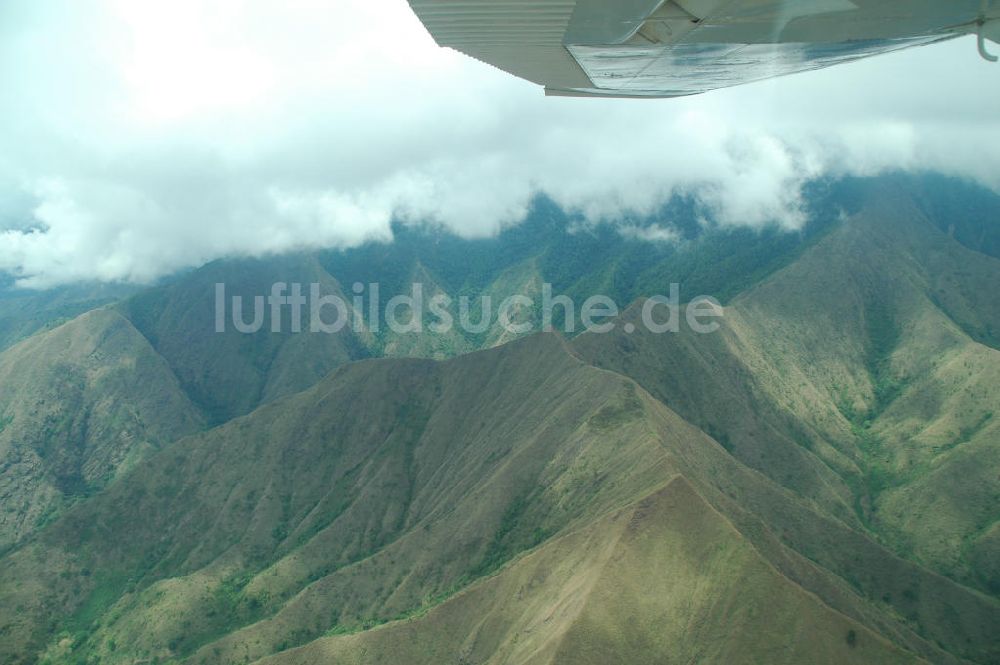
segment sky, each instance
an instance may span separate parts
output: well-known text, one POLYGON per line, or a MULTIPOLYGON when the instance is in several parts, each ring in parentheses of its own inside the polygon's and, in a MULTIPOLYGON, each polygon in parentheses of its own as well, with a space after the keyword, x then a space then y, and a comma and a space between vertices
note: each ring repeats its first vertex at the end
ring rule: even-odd
MULTIPOLYGON (((653 212, 675 192, 694 192, 720 224, 797 228, 804 223, 799 192, 807 180, 825 175, 871 175, 893 169, 932 170, 973 179, 1000 191, 1000 68, 978 58, 974 37, 679 100, 619 100, 546 98, 538 87, 434 44, 404 0, 182 0, 162 4, 129 0, 5 0, 0 8, 0 267, 26 288, 44 288, 85 280, 147 282, 225 256, 246 256, 391 239, 390 221, 440 224, 466 236, 486 236, 523 219, 532 198, 541 192, 596 224, 653 212)), ((647 234, 651 243, 671 238, 666 219, 663 233, 647 234)))

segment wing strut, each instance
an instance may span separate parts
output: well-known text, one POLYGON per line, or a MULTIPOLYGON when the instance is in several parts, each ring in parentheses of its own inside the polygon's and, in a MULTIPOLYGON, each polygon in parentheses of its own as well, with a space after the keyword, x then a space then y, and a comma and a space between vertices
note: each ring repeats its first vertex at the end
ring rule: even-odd
POLYGON ((980 18, 977 22, 978 30, 977 28, 978 51, 982 58, 990 62, 998 62, 999 57, 988 52, 986 46, 986 37, 984 29, 986 22, 984 18, 980 18))

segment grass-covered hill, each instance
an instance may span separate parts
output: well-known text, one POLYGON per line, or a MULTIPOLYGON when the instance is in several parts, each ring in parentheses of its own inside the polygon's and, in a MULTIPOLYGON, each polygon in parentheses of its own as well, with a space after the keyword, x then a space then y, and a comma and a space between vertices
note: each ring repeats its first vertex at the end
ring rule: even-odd
MULTIPOLYGON (((674 228, 679 240, 669 242, 640 240, 611 225, 588 226, 540 196, 524 223, 504 230, 497 238, 463 239, 437 228, 396 225, 394 242, 371 242, 351 249, 249 259, 222 260, 173 278, 121 301, 118 308, 168 362, 189 395, 213 423, 224 422, 274 398, 307 388, 339 364, 368 357, 411 357, 446 358, 506 342, 514 337, 496 322, 496 310, 505 298, 517 293, 540 301, 542 283, 552 283, 553 293, 568 295, 581 302, 592 294, 605 294, 624 306, 637 297, 679 282, 684 297, 707 294, 726 300, 793 259, 832 225, 842 204, 852 205, 837 186, 817 183, 811 205, 815 212, 806 230, 788 233, 775 229, 721 228, 697 222, 706 214, 685 198, 676 199, 653 219, 627 222, 628 227, 651 226, 674 228), (319 284, 323 294, 337 295, 351 304, 356 283, 364 287, 363 321, 360 329, 352 324, 336 334, 293 335, 287 307, 275 333, 270 308, 264 306, 262 330, 252 336, 235 331, 227 311, 225 334, 216 334, 216 284, 225 283, 228 307, 234 295, 243 297, 245 321, 251 320, 253 298, 268 295, 274 282, 319 284), (414 281, 423 285, 425 315, 431 296, 442 293, 452 299, 449 311, 458 322, 458 300, 465 295, 472 304, 470 323, 481 321, 481 297, 491 297, 494 321, 485 331, 467 331, 456 325, 450 332, 394 333, 381 316, 390 297, 410 294, 414 281), (370 317, 371 283, 379 284, 376 319, 370 317)), ((541 311, 516 311, 514 321, 530 321, 540 329, 541 311)), ((555 326, 562 328, 563 309, 555 309, 555 326)), ((302 327, 309 328, 308 311, 302 327)))
POLYGON ((582 363, 558 337, 544 334, 450 361, 378 360, 347 365, 304 393, 264 406, 249 416, 173 445, 98 496, 78 506, 7 559, 0 578, 7 661, 19 662, 38 652, 52 662, 128 662, 154 658, 206 662, 251 662, 300 646, 339 655, 329 662, 362 662, 373 649, 403 662, 444 662, 462 656, 474 662, 598 662, 623 648, 637 659, 688 653, 704 662, 728 662, 734 652, 763 661, 781 651, 781 662, 800 662, 801 655, 820 648, 829 662, 955 661, 951 653, 988 662, 1000 647, 990 629, 1000 618, 997 602, 902 560, 735 460, 726 450, 626 378, 582 363), (882 592, 923 598, 906 606, 911 618, 866 597, 872 576, 882 592), (798 539, 823 539, 836 562, 811 561, 796 550, 798 539))
POLYGON ((800 493, 844 521, 868 531, 902 555, 991 594, 1000 592, 996 566, 986 563, 1000 559, 995 526, 1000 514, 1000 423, 993 415, 1000 412, 1000 346, 995 335, 1000 328, 1000 260, 971 250, 939 230, 899 187, 883 183, 869 187, 863 208, 793 263, 729 303, 719 335, 592 335, 576 339, 577 350, 594 363, 631 376, 667 404, 723 442, 739 460, 800 493))
POLYGON ((525 665, 632 663, 1000 663, 1000 380, 1000 197, 952 180, 893 177, 817 184, 809 195, 813 221, 801 232, 704 229, 691 201, 675 200, 655 223, 676 227, 680 243, 651 245, 605 227, 568 231, 573 222, 541 200, 530 220, 492 240, 464 241, 436 231, 400 228, 396 242, 310 255, 218 262, 34 336, 0 353, 0 496, 9 549, 0 556, 0 663, 441 663, 525 665), (473 334, 396 335, 372 329, 316 334, 214 332, 214 284, 225 281, 230 294, 266 295, 272 281, 318 282, 346 296, 354 282, 379 281, 387 295, 416 279, 447 295, 536 293, 544 281, 580 298, 598 291, 632 304, 609 334, 511 336, 496 328, 473 334), (725 304, 721 330, 713 334, 626 332, 623 323, 637 323, 644 296, 661 292, 677 281, 685 295, 714 294, 725 304))
POLYGON ((71 285, 45 290, 22 289, 15 286, 15 279, 0 272, 0 351, 42 330, 53 328, 95 308, 121 300, 138 291, 140 287, 120 284, 85 284, 71 285))
POLYGON ((0 550, 6 550, 55 518, 67 503, 93 494, 152 451, 202 427, 202 416, 187 398, 166 363, 128 321, 111 309, 98 309, 53 330, 35 335, 0 354, 0 550))

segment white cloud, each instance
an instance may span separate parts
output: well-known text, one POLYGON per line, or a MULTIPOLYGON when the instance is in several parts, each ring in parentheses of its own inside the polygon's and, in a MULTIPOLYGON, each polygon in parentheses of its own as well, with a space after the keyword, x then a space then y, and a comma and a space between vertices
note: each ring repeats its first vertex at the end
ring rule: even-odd
POLYGON ((536 87, 433 44, 404 1, 188 0, 164 5, 116 0, 21 0, 0 9, 0 78, 6 85, 0 104, 0 269, 16 273, 25 285, 42 286, 88 278, 143 281, 224 255, 265 253, 304 247, 354 244, 372 237, 389 238, 389 220, 435 221, 468 235, 485 235, 522 218, 532 195, 540 191, 593 220, 653 212, 674 190, 695 191, 722 223, 802 225, 799 192, 803 181, 824 173, 870 174, 893 168, 941 170, 1000 186, 1000 68, 980 62, 970 39, 687 99, 646 101, 544 98, 536 87))
POLYGON ((636 239, 648 242, 673 244, 680 240, 680 234, 675 229, 654 223, 646 226, 640 226, 628 224, 623 224, 618 227, 619 232, 623 237, 636 239))

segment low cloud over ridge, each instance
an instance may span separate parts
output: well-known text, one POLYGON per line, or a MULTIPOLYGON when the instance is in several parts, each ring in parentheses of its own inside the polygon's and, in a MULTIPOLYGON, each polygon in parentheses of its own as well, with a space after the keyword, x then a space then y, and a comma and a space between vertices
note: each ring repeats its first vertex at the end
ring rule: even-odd
POLYGON ((433 44, 404 2, 269 2, 188 0, 159 7, 122 0, 20 2, 0 7, 0 73, 6 89, 0 101, 0 270, 15 274, 25 286, 42 287, 85 279, 145 281, 222 256, 260 254, 309 247, 344 246, 390 235, 390 219, 437 222, 464 235, 486 235, 523 217, 532 196, 542 191, 562 206, 596 221, 652 212, 675 191, 695 191, 721 224, 801 226, 800 185, 823 174, 874 174, 888 169, 931 170, 972 178, 1000 190, 1000 67, 979 61, 972 38, 687 99, 654 101, 544 98, 538 88, 433 44))

